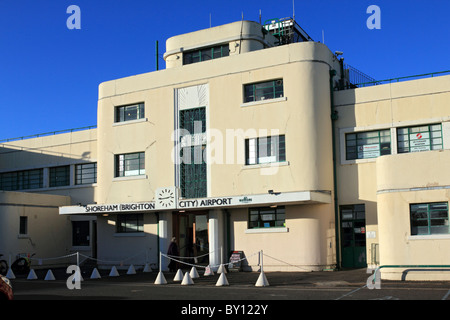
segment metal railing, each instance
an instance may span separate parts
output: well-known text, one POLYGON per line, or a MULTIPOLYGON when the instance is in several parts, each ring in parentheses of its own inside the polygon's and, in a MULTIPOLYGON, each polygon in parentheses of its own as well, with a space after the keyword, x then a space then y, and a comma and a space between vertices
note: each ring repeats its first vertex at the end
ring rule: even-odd
POLYGON ((450 69, 445 71, 436 72, 421 74, 408 76, 392 78, 391 79, 379 80, 368 81, 358 82, 360 81, 354 82, 350 81, 354 86, 359 88, 362 87, 377 85, 391 83, 399 82, 414 79, 422 78, 426 78, 448 74, 450 74, 450 69))
POLYGON ((93 129, 98 127, 94 124, 93 126, 89 126, 62 130, 49 132, 19 137, 6 139, 0 140, 0 143, 29 139, 42 137, 66 133, 70 133, 78 131, 88 130, 93 129))

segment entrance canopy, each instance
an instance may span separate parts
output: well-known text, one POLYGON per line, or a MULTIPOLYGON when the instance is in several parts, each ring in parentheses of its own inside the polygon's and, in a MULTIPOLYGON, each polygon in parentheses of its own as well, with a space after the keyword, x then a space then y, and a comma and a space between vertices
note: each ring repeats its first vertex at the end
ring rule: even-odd
POLYGON ((262 194, 239 196, 231 196, 200 198, 186 199, 178 197, 178 188, 175 187, 159 188, 156 193, 156 200, 145 202, 102 204, 97 204, 70 206, 59 207, 59 215, 84 214, 92 215, 92 214, 115 213, 160 211, 212 209, 242 207, 280 205, 309 204, 323 204, 332 202, 330 191, 310 191, 288 192, 274 192, 270 189, 267 194, 262 194))

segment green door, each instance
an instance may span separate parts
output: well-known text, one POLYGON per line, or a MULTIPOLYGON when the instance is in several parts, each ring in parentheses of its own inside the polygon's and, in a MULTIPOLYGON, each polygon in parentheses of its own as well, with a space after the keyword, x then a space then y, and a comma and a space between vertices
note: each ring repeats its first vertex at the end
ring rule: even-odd
POLYGON ((342 259, 342 268, 362 268, 367 266, 366 261, 366 245, 365 222, 365 204, 358 204, 356 205, 350 205, 340 206, 341 221, 340 219, 341 227, 342 259))

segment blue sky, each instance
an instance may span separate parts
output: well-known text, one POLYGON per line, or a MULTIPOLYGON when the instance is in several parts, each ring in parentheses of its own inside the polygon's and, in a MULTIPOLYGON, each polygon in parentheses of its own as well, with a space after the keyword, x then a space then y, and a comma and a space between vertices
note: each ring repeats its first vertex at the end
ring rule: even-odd
POLYGON ((165 50, 165 40, 172 36, 206 28, 223 24, 240 20, 243 13, 244 19, 258 21, 260 9, 263 20, 292 16, 294 6, 296 20, 315 41, 322 41, 323 33, 326 45, 333 51, 343 51, 346 62, 378 80, 424 73, 450 70, 450 18, 450 0, 344 0, 340 1, 324 0, 280 0, 274 1, 258 0, 197 1, 109 0, 0 0, 0 140, 10 138, 92 125, 96 125, 98 86, 101 82, 137 74, 155 71, 155 41, 159 41, 160 69, 164 68, 163 54, 165 50), (381 29, 368 30, 366 22, 370 15, 365 12, 370 5, 377 5, 381 11, 381 29), (72 15, 65 12, 70 5, 77 5, 81 11, 81 29, 68 30, 66 20, 72 15))

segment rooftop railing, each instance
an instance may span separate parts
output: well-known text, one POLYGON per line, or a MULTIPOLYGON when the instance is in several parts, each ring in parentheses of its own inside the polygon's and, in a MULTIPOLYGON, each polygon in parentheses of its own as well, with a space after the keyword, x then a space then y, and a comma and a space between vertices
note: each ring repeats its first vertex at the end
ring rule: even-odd
POLYGON ((28 139, 37 138, 41 137, 54 135, 66 133, 70 133, 78 131, 88 130, 93 129, 98 127, 95 125, 93 126, 89 126, 76 128, 63 130, 49 132, 19 137, 6 139, 0 140, 0 143, 23 140, 28 139))
MULTIPOLYGON (((361 81, 356 81, 352 82, 352 78, 350 78, 350 83, 352 84, 352 88, 358 88, 371 86, 385 84, 389 83, 393 83, 410 80, 417 79, 427 78, 449 74, 450 74, 450 70, 445 71, 435 72, 430 73, 420 74, 408 76, 392 78, 390 79, 381 80, 361 81)), ((345 89, 349 89, 351 88, 347 88, 345 89)))

